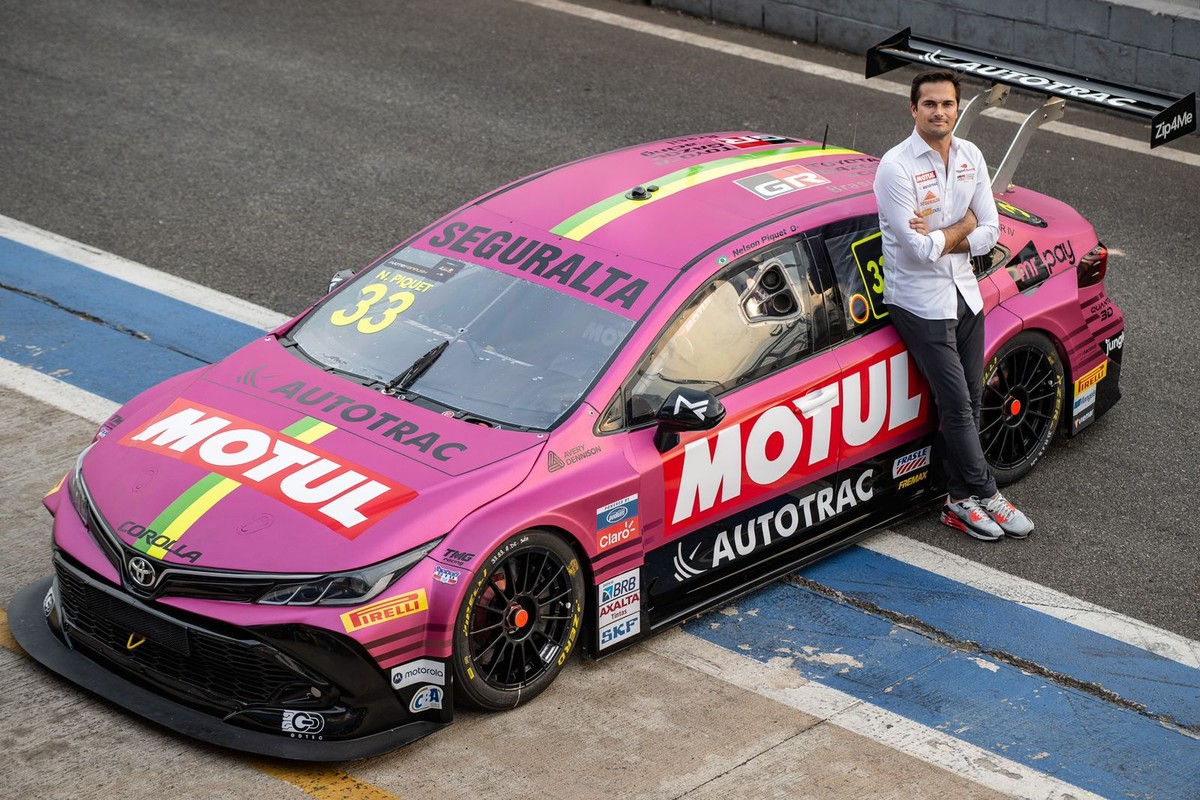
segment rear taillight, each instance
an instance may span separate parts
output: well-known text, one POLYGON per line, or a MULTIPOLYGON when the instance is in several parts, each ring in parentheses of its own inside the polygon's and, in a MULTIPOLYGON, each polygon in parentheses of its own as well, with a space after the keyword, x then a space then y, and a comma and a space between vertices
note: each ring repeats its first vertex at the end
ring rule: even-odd
POLYGON ((1078 279, 1078 284, 1080 288, 1099 284, 1106 275, 1108 250, 1103 244, 1098 244, 1095 248, 1081 258, 1077 265, 1078 279))

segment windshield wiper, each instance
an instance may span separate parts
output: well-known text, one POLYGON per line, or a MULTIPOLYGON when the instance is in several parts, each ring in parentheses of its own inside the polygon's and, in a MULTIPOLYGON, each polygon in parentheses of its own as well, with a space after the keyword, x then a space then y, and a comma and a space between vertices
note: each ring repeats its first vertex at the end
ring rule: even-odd
POLYGON ((448 339, 443 341, 418 358, 409 368, 386 384, 383 390, 384 393, 394 393, 398 391, 404 391, 433 365, 452 341, 448 339))

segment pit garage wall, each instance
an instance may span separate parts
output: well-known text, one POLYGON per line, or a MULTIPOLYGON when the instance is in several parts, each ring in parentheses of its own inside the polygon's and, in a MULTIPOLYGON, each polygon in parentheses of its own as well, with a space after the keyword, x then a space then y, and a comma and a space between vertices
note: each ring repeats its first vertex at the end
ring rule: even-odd
POLYGON ((724 21, 854 53, 865 53, 868 48, 907 26, 916 34, 1023 60, 1058 67, 1071 72, 1177 96, 1200 90, 1200 0, 897 0, 627 0, 724 21))

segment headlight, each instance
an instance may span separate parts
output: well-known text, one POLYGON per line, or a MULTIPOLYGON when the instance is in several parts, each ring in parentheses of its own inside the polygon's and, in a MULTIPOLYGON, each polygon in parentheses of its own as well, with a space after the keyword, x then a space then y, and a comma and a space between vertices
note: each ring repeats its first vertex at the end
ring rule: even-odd
POLYGON ((82 466, 85 455, 90 450, 90 446, 82 451, 78 457, 69 479, 69 493, 73 507, 86 527, 91 525, 91 509, 82 475, 82 466))
POLYGON ((439 537, 414 549, 381 563, 361 569, 328 575, 301 583, 280 584, 267 591, 255 601, 260 604, 283 605, 356 605, 370 600, 393 583, 437 546, 444 537, 439 537))

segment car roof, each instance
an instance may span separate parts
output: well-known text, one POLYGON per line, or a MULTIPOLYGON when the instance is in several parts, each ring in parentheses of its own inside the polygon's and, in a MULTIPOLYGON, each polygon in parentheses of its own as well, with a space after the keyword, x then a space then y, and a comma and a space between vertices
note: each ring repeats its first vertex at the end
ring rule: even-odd
MULTIPOLYGON (((692 135, 662 140, 585 158, 520 180, 478 200, 474 205, 552 235, 674 270, 685 268, 698 256, 745 233, 807 209, 829 211, 832 204, 840 206, 838 217, 875 213, 875 202, 871 188, 878 158, 844 148, 749 130, 692 135)), ((829 218, 827 213, 814 213, 813 217, 829 218)))

